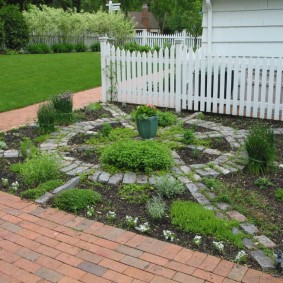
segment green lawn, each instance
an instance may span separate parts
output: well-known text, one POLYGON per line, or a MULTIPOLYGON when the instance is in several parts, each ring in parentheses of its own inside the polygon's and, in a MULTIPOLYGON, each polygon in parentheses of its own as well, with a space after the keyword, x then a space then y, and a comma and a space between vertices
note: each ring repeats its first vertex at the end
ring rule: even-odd
POLYGON ((87 52, 87 53, 44 54, 34 55, 0 55, 0 113, 9 110, 19 108, 47 100, 50 96, 67 91, 75 92, 92 88, 101 85, 100 57, 100 53, 87 52))

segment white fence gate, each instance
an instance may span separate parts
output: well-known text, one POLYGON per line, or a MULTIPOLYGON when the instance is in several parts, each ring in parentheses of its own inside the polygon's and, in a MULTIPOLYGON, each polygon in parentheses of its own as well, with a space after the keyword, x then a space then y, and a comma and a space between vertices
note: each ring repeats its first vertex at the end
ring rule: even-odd
POLYGON ((103 101, 113 99, 117 101, 137 104, 152 103, 156 106, 174 108, 178 111, 182 109, 243 116, 279 120, 283 120, 283 58, 276 59, 258 58, 232 58, 212 56, 199 52, 195 53, 184 46, 182 40, 177 40, 175 45, 169 49, 145 53, 125 51, 115 47, 106 42, 106 37, 101 42, 101 54, 103 101))

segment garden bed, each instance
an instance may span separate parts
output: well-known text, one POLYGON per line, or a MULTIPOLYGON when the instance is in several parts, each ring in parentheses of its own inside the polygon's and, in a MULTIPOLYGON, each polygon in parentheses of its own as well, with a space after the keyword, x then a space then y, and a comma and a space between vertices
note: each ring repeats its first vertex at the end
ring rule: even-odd
MULTIPOLYGON (((185 232, 171 224, 170 209, 172 203, 179 200, 197 202, 188 189, 181 195, 170 198, 163 198, 165 205, 165 216, 160 220, 154 220, 147 214, 146 202, 138 203, 131 203, 119 194, 121 184, 113 185, 93 182, 83 177, 77 188, 93 190, 101 194, 102 200, 94 206, 94 212, 90 217, 88 209, 84 209, 76 213, 81 216, 126 229, 137 232, 135 228, 125 224, 126 216, 138 217, 141 224, 149 221, 150 227, 149 236, 165 241, 163 230, 169 230, 175 233, 175 240, 176 244, 189 248, 225 258, 229 260, 234 260, 236 255, 243 247, 239 248, 223 239, 225 248, 223 252, 219 252, 211 242, 220 240, 215 236, 203 234, 200 245, 195 244, 194 237, 199 234, 195 232, 185 232), (113 211, 116 215, 115 219, 111 220, 107 216, 108 211, 113 211)), ((209 198, 213 192, 216 196, 210 200, 216 208, 218 203, 224 202, 247 217, 248 220, 259 228, 261 234, 265 234, 276 244, 282 244, 283 217, 282 219, 283 202, 275 197, 277 189, 283 188, 283 170, 277 167, 273 170, 269 170, 264 176, 256 176, 248 172, 246 168, 237 172, 224 175, 220 174, 215 180, 221 182, 218 188, 210 187, 202 193, 209 198), (257 182, 258 178, 262 178, 261 183, 257 182)), ((217 129, 213 131, 208 127, 194 124, 201 120, 196 120, 189 125, 175 121, 173 125, 163 128, 159 128, 155 141, 161 145, 165 141, 168 146, 178 154, 185 165, 205 164, 209 167, 214 168, 213 161, 217 159, 219 155, 213 154, 213 150, 222 152, 222 157, 229 153, 237 154, 234 149, 224 136, 212 137, 207 136, 203 138, 194 140, 195 146, 205 149, 208 145, 212 153, 207 153, 203 150, 193 149, 191 145, 187 144, 183 137, 185 131, 192 129, 198 134, 205 135, 210 132, 217 133, 217 129)), ((63 146, 58 148, 61 153, 65 152, 67 157, 74 158, 79 161, 95 165, 99 164, 101 152, 109 145, 121 141, 140 141, 136 131, 121 125, 119 121, 115 123, 113 121, 103 123, 87 128, 88 134, 79 132, 72 135, 63 146), (109 127, 104 124, 112 125, 110 131, 116 130, 115 135, 109 136, 109 127), (97 135, 90 133, 97 131, 97 135)), ((43 136, 39 135, 36 127, 25 127, 5 133, 1 138, 7 145, 8 149, 19 149, 21 142, 25 137, 36 141, 34 145, 38 145, 50 137, 60 139, 61 132, 43 136)), ((12 191, 0 183, 0 189, 18 195, 30 187, 23 180, 19 174, 11 171, 10 165, 24 161, 24 157, 19 158, 0 158, 0 178, 7 178, 11 184, 16 181, 20 184, 18 190, 12 191)), ((200 121, 221 121, 221 124, 237 129, 248 130, 252 119, 236 118, 228 116, 204 115, 205 119, 200 121)), ((111 117, 111 112, 102 109, 90 110, 86 108, 80 111, 76 111, 76 115, 83 121, 92 121, 103 118, 111 117)), ((277 163, 283 163, 283 148, 282 135, 275 135, 275 141, 277 152, 277 163)), ((283 122, 267 122, 272 128, 283 128, 283 122)), ((259 268, 256 262, 249 256, 247 262, 249 266, 259 268)), ((149 176, 154 175, 165 175, 170 172, 162 171, 158 172, 148 172, 149 176)), ((158 195, 153 188, 147 192, 146 198, 158 195)), ((135 106, 127 104, 122 110, 130 113, 135 106)), ((190 178, 192 172, 186 173, 180 173, 183 178, 190 178)), ((119 172, 110 166, 110 175, 119 172)), ((63 181, 67 180, 71 177, 62 176, 63 181)), ((130 120, 130 126, 135 124, 130 120)), ((146 172, 136 172, 141 175, 146 172)), ((53 201, 48 204, 53 206, 53 201)), ((185 116, 184 112, 180 118, 185 116)), ((106 170, 104 166, 101 170, 106 170)))

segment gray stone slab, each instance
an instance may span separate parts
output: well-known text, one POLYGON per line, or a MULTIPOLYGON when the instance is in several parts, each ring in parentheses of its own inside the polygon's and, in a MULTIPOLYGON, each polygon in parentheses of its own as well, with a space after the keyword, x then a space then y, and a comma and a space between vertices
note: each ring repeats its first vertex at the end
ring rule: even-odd
POLYGON ((153 185, 157 184, 156 183, 157 176, 151 176, 150 178, 149 176, 148 182, 149 180, 149 184, 153 185))
POLYGON ((19 151, 17 150, 10 149, 12 150, 8 150, 4 151, 4 158, 18 158, 19 156, 19 151))
POLYGON ((252 250, 257 248, 256 246, 252 240, 247 238, 244 238, 242 241, 242 242, 247 249, 252 250))
POLYGON ((116 173, 118 174, 113 174, 115 175, 111 176, 108 183, 112 185, 117 185, 122 182, 122 181, 124 174, 120 173, 116 173))
POLYGON ((262 250, 254 250, 256 251, 251 251, 251 255, 258 263, 261 267, 264 272, 275 268, 273 259, 272 259, 265 254, 262 250))
POLYGON ((132 184, 136 183, 136 181, 137 177, 135 173, 126 173, 124 174, 123 183, 126 184, 132 184))
POLYGON ((184 173, 180 170, 181 169, 177 167, 173 167, 172 170, 174 172, 178 174, 182 174, 184 173))
POLYGON ((0 150, 0 158, 4 156, 4 150, 0 150))
POLYGON ((231 208, 231 206, 229 204, 225 203, 217 203, 217 207, 220 209, 225 211, 231 208))
POLYGON ((241 223, 240 225, 245 232, 251 235, 257 234, 259 232, 258 228, 254 225, 250 223, 241 223))
POLYGON ((88 177, 88 179, 94 182, 97 182, 98 180, 98 178, 102 172, 103 171, 99 170, 97 171, 92 175, 88 177))
POLYGON ((277 245, 274 242, 264 235, 259 235, 261 236, 255 236, 254 239, 258 241, 261 244, 267 248, 273 248, 277 245))
POLYGON ((188 177, 182 176, 178 176, 179 181, 180 181, 186 184, 188 183, 192 183, 192 182, 188 177))
POLYGON ((75 177, 71 179, 61 186, 57 188, 52 191, 52 194, 57 194, 61 193, 66 190, 69 189, 71 189, 75 187, 79 184, 80 179, 79 177, 75 177))
POLYGON ((190 192, 191 194, 199 192, 199 187, 194 183, 187 183, 186 186, 190 192))
POLYGON ((213 167, 221 173, 221 174, 225 175, 230 173, 231 171, 218 165, 216 165, 213 167))
POLYGON ((219 150, 207 148, 207 149, 204 150, 204 154, 205 153, 212 155, 220 155, 221 153, 219 150))
POLYGON ((184 161, 183 161, 180 159, 174 159, 174 163, 177 165, 184 165, 185 164, 184 161))
POLYGON ((232 233, 235 235, 241 233, 241 232, 238 228, 234 227, 232 229, 232 233))
POLYGON ((198 201, 200 204, 205 205, 209 205, 210 203, 210 201, 202 194, 198 192, 194 192, 196 193, 192 193, 192 194, 196 201, 198 201))
POLYGON ((53 194, 52 194, 48 192, 47 192, 39 198, 35 200, 36 203, 41 205, 45 205, 49 200, 53 198, 53 194))
POLYGON ((178 153, 176 151, 172 151, 172 155, 174 159, 180 159, 180 157, 178 153))
POLYGON ((180 170, 186 174, 190 172, 191 170, 188 166, 184 165, 182 166, 180 166, 180 170))
POLYGON ((147 184, 148 182, 148 177, 145 175, 137 175, 137 179, 136 180, 137 184, 147 184))
POLYGON ((98 182, 104 183, 108 183, 108 182, 110 178, 110 174, 106 172, 102 172, 99 176, 98 178, 98 182))
POLYGON ((246 221, 246 217, 242 214, 235 210, 232 211, 227 212, 227 214, 233 219, 239 222, 243 222, 246 221))
POLYGON ((70 176, 74 176, 85 172, 91 169, 87 168, 89 167, 82 166, 78 166, 80 167, 75 168, 72 170, 67 172, 66 174, 70 176))
POLYGON ((61 168, 61 171, 65 173, 74 169, 78 167, 80 165, 76 163, 73 163, 65 167, 61 168))
POLYGON ((200 175, 204 177, 206 177, 211 176, 209 172, 210 171, 208 171, 201 169, 197 169, 196 172, 200 175))
POLYGON ((214 193, 210 192, 206 192, 206 194, 210 200, 211 200, 215 199, 216 195, 214 193))

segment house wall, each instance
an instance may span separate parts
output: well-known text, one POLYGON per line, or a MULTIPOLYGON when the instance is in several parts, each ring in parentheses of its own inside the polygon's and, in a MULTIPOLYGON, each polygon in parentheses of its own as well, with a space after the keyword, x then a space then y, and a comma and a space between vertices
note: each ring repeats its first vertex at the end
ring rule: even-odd
MULTIPOLYGON (((211 0, 212 8, 212 27, 211 50, 213 54, 229 56, 279 57, 283 57, 283 0, 211 0)), ((208 48, 208 10, 204 0, 203 7, 203 28, 202 45, 204 49, 208 48)))

